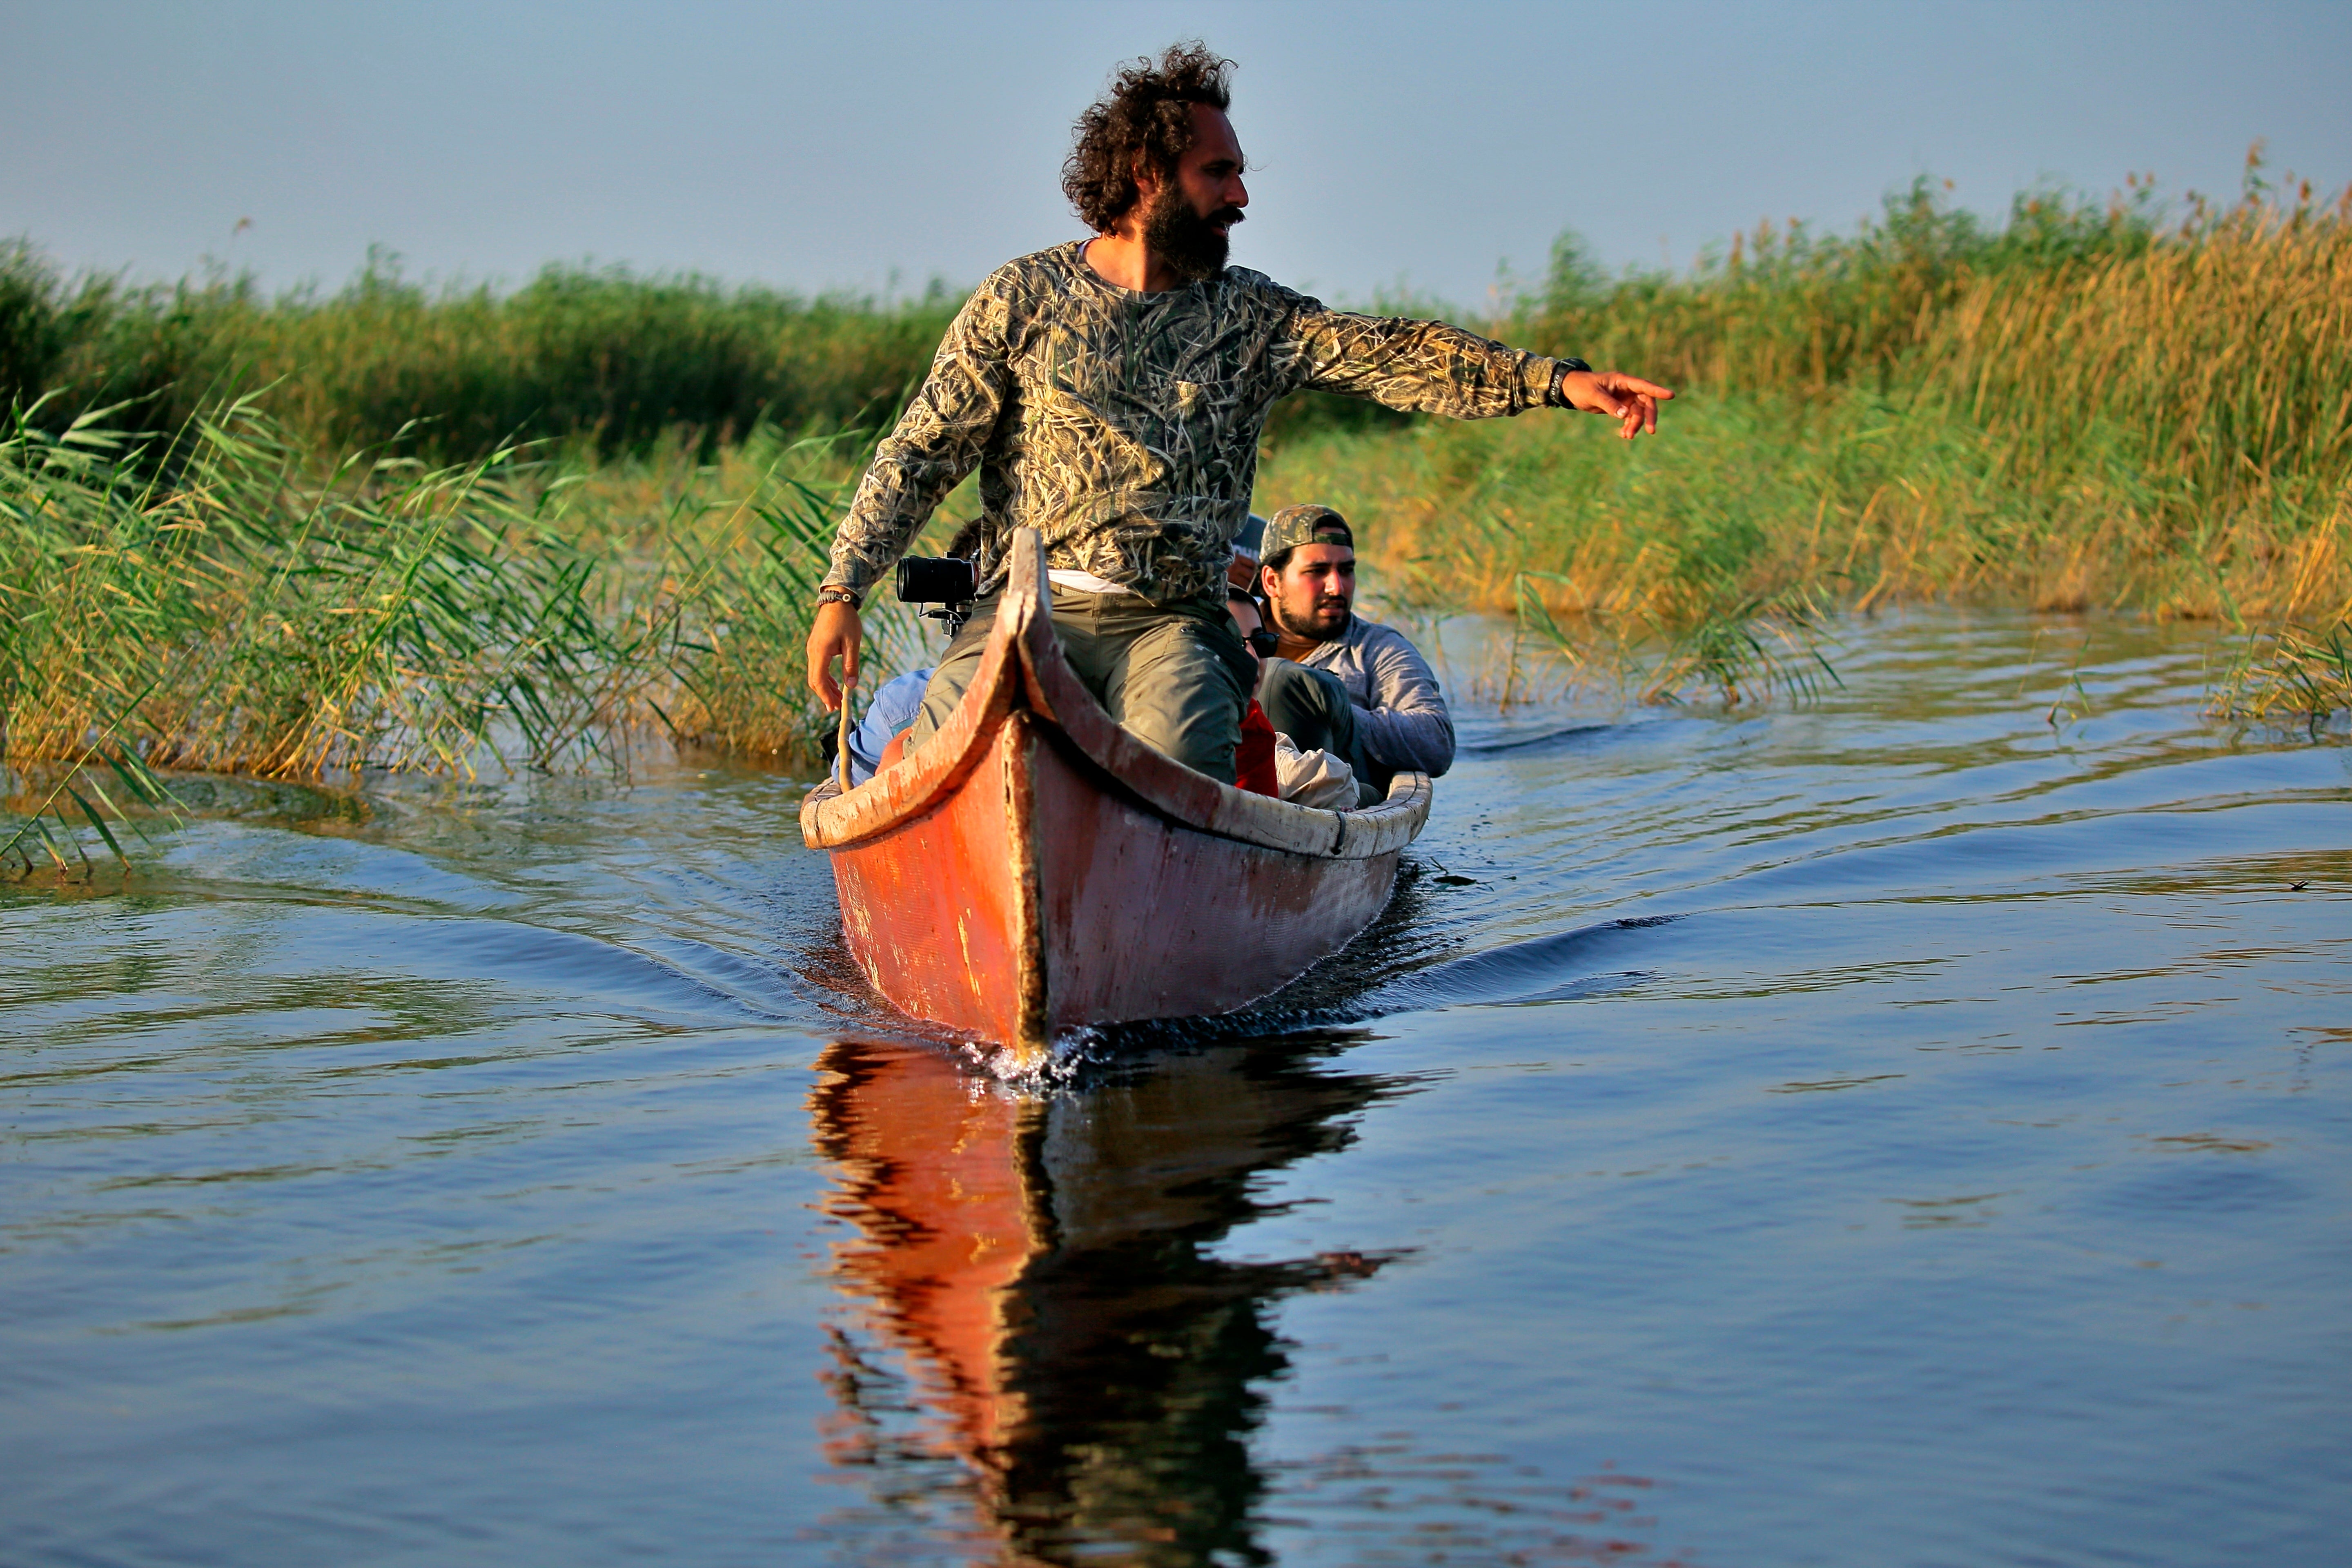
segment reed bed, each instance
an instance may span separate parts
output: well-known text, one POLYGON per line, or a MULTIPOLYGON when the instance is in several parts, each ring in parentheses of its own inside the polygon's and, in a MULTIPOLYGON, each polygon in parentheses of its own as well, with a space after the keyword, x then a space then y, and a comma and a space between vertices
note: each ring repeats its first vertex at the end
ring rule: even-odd
POLYGON ((174 429, 206 406, 267 387, 273 417, 303 444, 320 452, 363 447, 452 463, 479 458, 521 439, 567 438, 604 457, 649 451, 688 431, 702 461, 762 426, 797 431, 863 428, 890 416, 923 371, 959 300, 937 286, 914 299, 801 295, 704 279, 555 265, 511 292, 460 285, 435 288, 403 277, 395 258, 378 251, 349 286, 329 295, 308 288, 265 297, 251 279, 217 275, 142 288, 105 275, 66 280, 24 241, 0 247, 0 409, 52 394, 50 428, 92 406, 135 403, 147 426, 174 429))
POLYGON ((1938 208, 1922 186, 1854 239, 1818 242, 1768 231, 1682 279, 1596 279, 1567 251, 1548 289, 1497 330, 1637 368, 1678 386, 1660 439, 1626 448, 1594 423, 1537 416, 1484 425, 1423 424, 1378 437, 1326 430, 1275 445, 1261 472, 1265 501, 1327 500, 1358 520, 1372 562, 1402 602, 1519 613, 1537 602, 1575 637, 1673 637, 1754 605, 1805 604, 1868 609, 1895 597, 1996 598, 2053 610, 2104 608, 2266 625, 2333 618, 2352 598, 2352 194, 2326 207, 2264 195, 2158 229, 2145 202, 2091 208, 2026 203, 1999 234, 1938 208))
MULTIPOLYGON (((646 474, 573 468, 509 447, 452 468, 373 455, 317 469, 285 431, 244 399, 195 419, 167 440, 141 442, 87 420, 53 434, 22 416, 0 444, 0 743, 18 821, 0 854, 16 870, 73 866, 85 827, 120 855, 119 826, 171 805, 171 769, 333 781, 372 767, 474 776, 484 769, 620 767, 646 738, 757 756, 805 757, 821 723, 803 684, 800 650, 844 484, 861 460, 855 442, 793 441, 760 430, 720 464, 646 474)), ((886 622, 874 662, 887 671, 894 643, 886 622)))

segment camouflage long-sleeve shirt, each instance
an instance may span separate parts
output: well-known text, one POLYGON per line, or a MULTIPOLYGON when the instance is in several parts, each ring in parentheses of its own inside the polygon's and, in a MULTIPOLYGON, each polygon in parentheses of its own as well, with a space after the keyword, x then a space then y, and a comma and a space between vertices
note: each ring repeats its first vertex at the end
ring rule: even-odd
POLYGON ((1544 403, 1557 363, 1441 323, 1339 312, 1244 268, 1171 291, 1126 290, 1092 271, 1078 240, 1006 263, 983 282, 953 320, 921 391, 879 449, 835 540, 826 583, 863 594, 887 574, 941 499, 977 466, 985 522, 980 567, 983 595, 1002 583, 1005 541, 1018 525, 1041 531, 1050 567, 1087 572, 1160 603, 1221 591, 1233 537, 1248 514, 1262 426, 1274 401, 1302 387, 1364 396, 1396 408, 1473 418, 1517 414, 1544 403))

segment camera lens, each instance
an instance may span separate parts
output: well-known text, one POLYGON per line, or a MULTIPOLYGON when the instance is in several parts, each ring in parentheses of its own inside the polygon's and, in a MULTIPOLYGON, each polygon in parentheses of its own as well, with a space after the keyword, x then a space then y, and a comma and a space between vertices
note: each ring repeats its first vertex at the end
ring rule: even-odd
POLYGON ((970 601, 975 597, 977 571, 972 562, 958 558, 930 558, 908 556, 898 562, 896 576, 896 593, 901 603, 957 604, 970 601))

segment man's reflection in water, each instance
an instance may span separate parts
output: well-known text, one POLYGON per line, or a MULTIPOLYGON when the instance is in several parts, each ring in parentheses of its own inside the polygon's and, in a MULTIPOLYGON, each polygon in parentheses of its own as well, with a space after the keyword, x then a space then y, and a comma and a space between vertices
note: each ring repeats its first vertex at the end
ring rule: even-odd
POLYGON ((1318 1068, 1345 1040, 1297 1037, 1164 1058, 1128 1080, 1042 1100, 1011 1095, 922 1047, 842 1042, 827 1050, 811 1105, 819 1149, 840 1166, 830 1206, 859 1232, 836 1248, 832 1268, 856 1304, 834 1385, 845 1409, 835 1460, 866 1467, 877 1499, 922 1487, 919 1472, 950 1458, 966 1474, 985 1538, 1014 1562, 1266 1562, 1253 1535, 1263 1480, 1251 1467, 1246 1440, 1265 1401, 1253 1385, 1285 1370, 1287 1357, 1268 1320, 1279 1296, 1368 1275, 1382 1261, 1347 1253, 1290 1262, 1239 1263, 1207 1255, 1213 1243, 1268 1208, 1253 1194, 1254 1178, 1351 1140, 1350 1115, 1401 1087, 1393 1080, 1318 1068), (913 1396, 892 1395, 868 1354, 883 1346, 904 1354, 913 1396))

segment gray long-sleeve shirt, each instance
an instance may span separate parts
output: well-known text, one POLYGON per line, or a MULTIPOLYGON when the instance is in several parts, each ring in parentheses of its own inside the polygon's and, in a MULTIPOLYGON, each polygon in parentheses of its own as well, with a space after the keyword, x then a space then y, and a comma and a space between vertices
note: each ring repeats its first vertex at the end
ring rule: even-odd
POLYGON ((1367 752, 1372 760, 1391 769, 1444 775, 1454 756, 1455 739, 1448 710, 1431 667, 1402 635, 1390 626, 1354 616, 1344 635, 1318 647, 1298 662, 1307 668, 1324 670, 1341 680, 1357 710, 1367 752))

